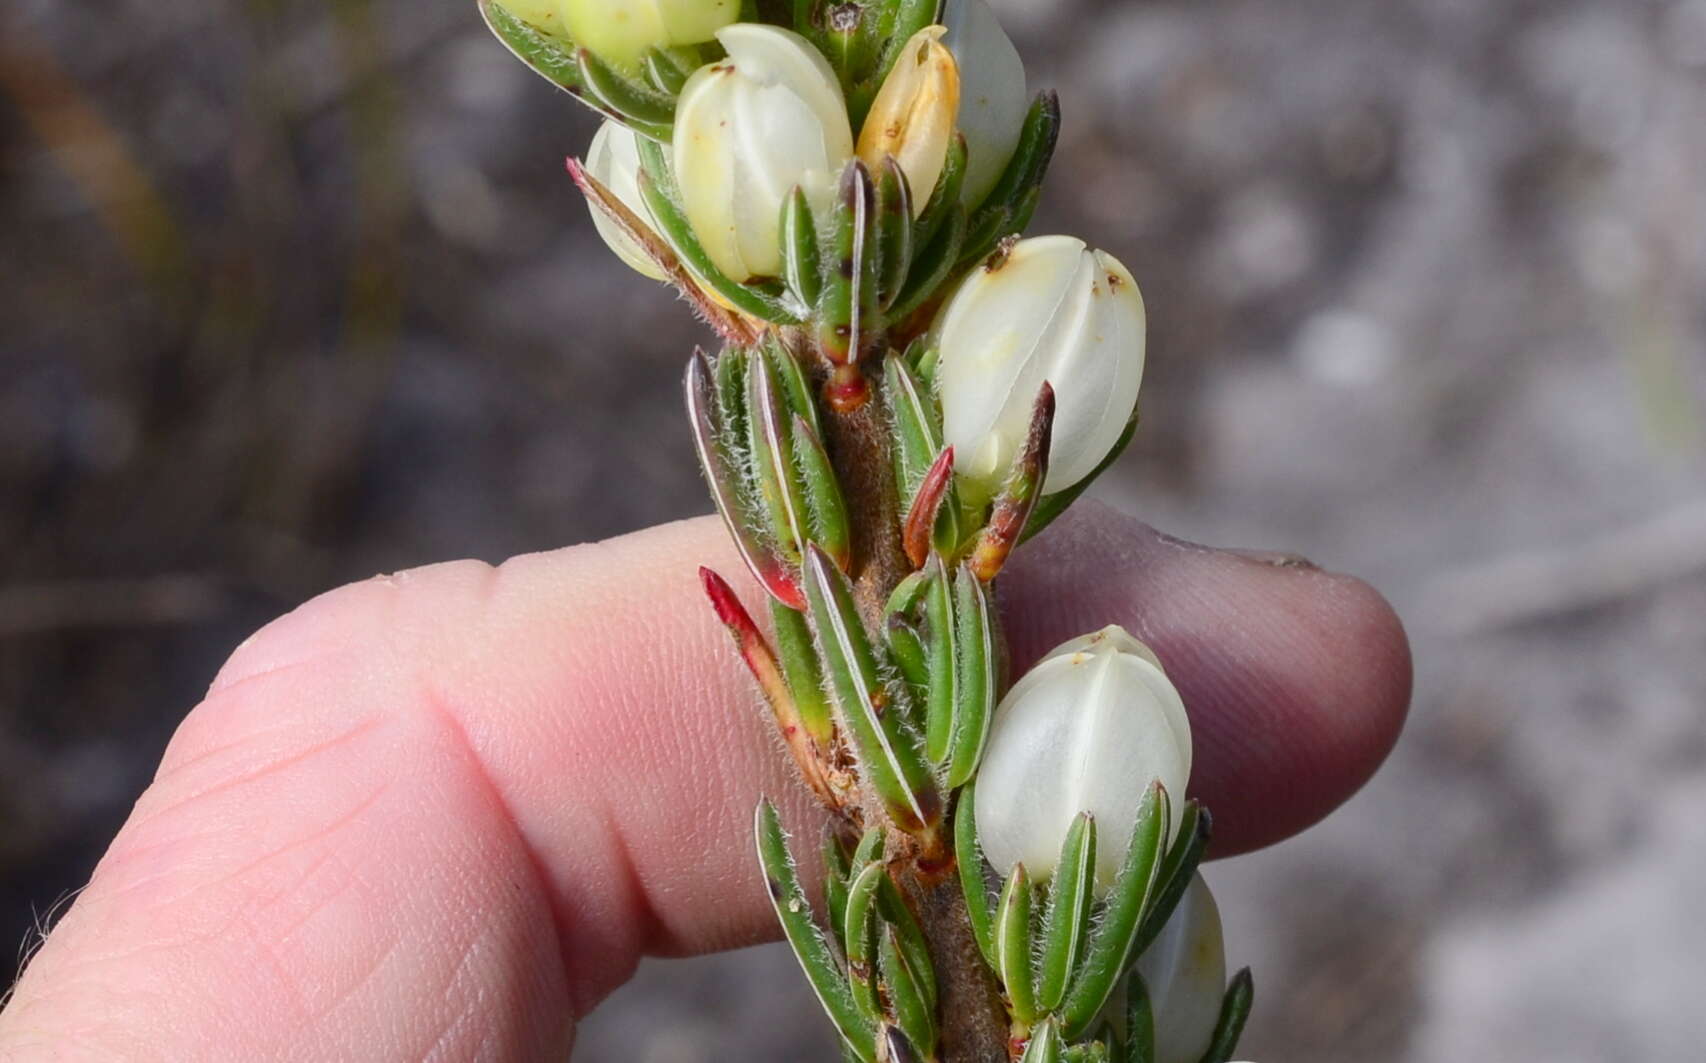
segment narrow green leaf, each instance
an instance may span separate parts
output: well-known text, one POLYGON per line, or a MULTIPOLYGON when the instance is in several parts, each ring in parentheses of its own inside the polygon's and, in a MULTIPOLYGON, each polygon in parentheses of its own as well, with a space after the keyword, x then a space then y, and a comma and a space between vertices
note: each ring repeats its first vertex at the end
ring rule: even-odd
POLYGON ((885 842, 882 827, 872 827, 865 832, 850 859, 852 867, 857 868, 869 863, 881 861, 884 855, 885 842))
POLYGON ((983 857, 978 840, 974 814, 975 780, 959 790, 954 816, 955 852, 960 882, 973 932, 985 961, 992 970, 999 970, 996 955, 993 916, 991 912, 988 883, 985 878, 983 857))
POLYGON ((618 72, 588 49, 582 48, 576 52, 576 58, 587 93, 621 116, 625 123, 648 136, 665 143, 670 142, 673 134, 674 99, 618 72))
POLYGON ((879 948, 879 968, 895 1020, 910 1041, 926 1056, 934 1055, 936 1036, 934 1007, 922 987, 919 976, 902 948, 896 928, 890 924, 881 933, 879 948))
POLYGON ((922 600, 926 589, 926 580, 923 571, 917 571, 909 574, 902 579, 890 596, 885 606, 885 613, 911 618, 922 600))
POLYGON ((1050 495, 1045 495, 1038 501, 1029 518, 1020 539, 1021 545, 1043 530, 1050 524, 1087 490, 1123 453, 1133 438, 1138 425, 1138 417, 1135 411, 1114 447, 1098 466, 1083 479, 1069 487, 1050 495))
POLYGON ((771 606, 777 653, 797 711, 803 726, 821 749, 828 749, 833 733, 833 719, 831 707, 823 689, 822 672, 805 618, 800 612, 773 600, 771 606))
POLYGON ((847 905, 850 870, 847 851, 841 842, 836 824, 832 821, 825 824, 821 846, 821 854, 825 872, 824 883, 824 898, 828 924, 837 943, 846 952, 844 915, 847 905))
POLYGON ((844 1042, 863 1063, 875 1063, 875 1034, 854 1002, 848 981, 819 929, 812 920, 810 907, 798 879, 775 806, 766 800, 760 802, 755 812, 755 831, 759 857, 765 873, 772 904, 786 936, 811 986, 844 1042))
POLYGON ((1007 246, 1002 242, 1009 237, 1016 238, 1016 231, 1011 223, 1014 217, 1013 207, 1003 204, 989 204, 968 218, 967 228, 954 265, 957 270, 967 270, 999 253, 998 248, 1007 246))
POLYGON ((1133 944, 1132 956, 1140 956, 1151 945, 1164 927, 1191 884, 1212 835, 1212 819, 1198 801, 1188 801, 1182 817, 1178 835, 1161 864, 1154 896, 1146 907, 1144 918, 1133 944))
POLYGON ((575 55, 575 46, 564 39, 543 32, 517 16, 495 0, 480 0, 479 9, 490 30, 523 63, 550 82, 578 97, 584 98, 584 85, 575 55))
POLYGON ((821 427, 812 389, 800 360, 773 331, 766 335, 762 347, 764 355, 772 361, 781 390, 786 413, 803 418, 814 433, 821 435, 821 427))
POLYGON ((814 545, 807 547, 806 580, 811 618, 844 728, 852 740, 865 778, 899 829, 920 836, 931 834, 940 820, 942 808, 939 793, 901 711, 890 703, 901 691, 885 687, 844 576, 823 550, 814 545))
POLYGON ((1060 1063, 1063 1052, 1062 1032, 1052 1019, 1043 1023, 1032 1032, 1032 1036, 1021 1059, 1021 1063, 1060 1063))
POLYGON ((749 356, 746 398, 747 417, 747 448, 752 460, 752 472, 768 519, 771 536, 789 561, 797 564, 808 534, 804 514, 805 507, 804 490, 794 461, 788 422, 784 421, 773 364, 760 349, 749 356))
POLYGON ((909 964, 929 1007, 933 1010, 936 1006, 938 986, 928 944, 918 921, 891 875, 879 887, 879 905, 882 916, 895 929, 902 952, 909 964))
POLYGON ((963 785, 975 775, 986 743, 994 711, 997 688, 998 641, 987 589, 968 564, 962 564, 954 584, 958 679, 956 683, 952 750, 947 773, 947 785, 951 788, 963 785))
POLYGON ((815 306, 823 292, 823 263, 819 249, 816 222, 803 190, 797 186, 783 202, 781 222, 781 239, 784 262, 784 282, 804 306, 815 306))
POLYGON ((1134 954, 1132 948, 1143 913, 1153 893, 1165 849, 1170 800, 1159 782, 1152 785, 1139 808, 1126 858, 1112 885, 1102 917, 1091 937, 1089 948, 1058 1011, 1066 1036, 1075 1041, 1090 1028, 1134 954))
POLYGON ((902 616, 889 614, 887 621, 887 639, 891 658, 906 680, 918 693, 922 694, 929 679, 929 671, 924 644, 917 631, 902 616))
POLYGON ((1042 185, 1038 184, 1022 195, 1016 204, 1012 207, 1009 217, 1009 233, 1022 236, 1029 227, 1039 205, 1042 192, 1042 185))
MULTIPOLYGON (((1021 129, 1020 138, 1005 170, 977 215, 997 210, 1004 210, 1011 216, 1025 195, 1041 183, 1056 146, 1060 127, 1059 99, 1053 91, 1043 91, 1035 97, 1021 129)), ((981 223, 975 216, 971 228, 976 231, 981 223)))
POLYGON ((1039 1015, 1034 992, 1034 970, 1032 948, 1032 892, 1029 878, 1022 863, 1014 867, 1003 888, 997 911, 994 934, 997 971, 1006 990, 1013 1016, 1020 1022, 1029 1026, 1039 1015))
POLYGON ((1227 992, 1210 1046, 1200 1063, 1227 1063, 1235 1052, 1253 1004, 1253 980, 1250 969, 1246 967, 1234 975, 1227 992))
POLYGON ((829 553, 839 566, 849 567, 852 560, 852 524, 838 477, 818 435, 802 417, 795 415, 792 436, 794 461, 800 475, 805 495, 805 505, 811 537, 829 553))
POLYGON ((1045 1013, 1054 1011, 1062 1002, 1069 981, 1089 933, 1095 871, 1096 848, 1095 825, 1090 813, 1080 813, 1074 820, 1063 843, 1059 863, 1049 886, 1049 903, 1045 914, 1036 1006, 1045 1013))
POLYGON ((876 293, 867 291, 875 249, 870 242, 875 193, 870 173, 861 161, 854 159, 844 168, 830 219, 830 237, 822 290, 818 304, 818 345, 833 364, 855 364, 862 353, 868 332, 878 324, 867 314, 876 293))
POLYGON ((969 217, 963 204, 955 203, 948 207, 944 218, 937 231, 916 256, 907 283, 889 311, 890 320, 904 321, 938 294, 963 259, 969 228, 969 217))
POLYGON ((877 287, 875 303, 879 309, 886 309, 893 305, 900 293, 910 270, 913 252, 913 222, 911 193, 905 176, 894 158, 886 157, 877 174, 875 231, 877 247, 877 287))
POLYGON ((924 603, 927 629, 928 679, 925 720, 926 752, 933 764, 946 766, 952 749, 956 711, 960 702, 958 686, 961 677, 959 639, 961 626, 955 621, 954 595, 948 570, 940 554, 933 554, 924 570, 927 579, 924 603))
POLYGON ((887 1052, 884 1063, 923 1063, 924 1058, 899 1028, 885 1023, 881 1028, 880 1039, 887 1052))
MULTIPOLYGON (((733 412, 727 403, 717 401, 713 371, 703 351, 699 351, 690 359, 685 384, 686 398, 695 447, 717 509, 749 570, 776 600, 791 608, 804 609, 806 600, 793 570, 758 533, 758 520, 744 500, 740 482, 741 471, 734 455, 727 453, 725 442, 733 412)), ((730 357, 726 353, 719 363, 730 357)))
POLYGON ((803 315, 781 299, 731 279, 719 269, 704 250, 678 202, 672 174, 661 143, 642 137, 637 140, 642 166, 638 179, 641 196, 658 227, 696 276, 739 310, 761 320, 787 326, 802 325, 803 315))
POLYGON ((884 383, 890 415, 895 459, 899 508, 904 511, 918 490, 931 465, 943 449, 939 413, 934 399, 923 389, 903 355, 891 352, 885 360, 884 383))
POLYGON ((960 203, 962 186, 967 162, 967 147, 963 134, 956 132, 945 159, 943 169, 929 197, 914 224, 913 238, 915 247, 923 248, 930 243, 948 216, 949 208, 960 203))
POLYGON ((874 861, 857 867, 857 872, 851 880, 842 924, 847 956, 850 987, 854 1001, 871 1022, 881 1021, 882 1013, 876 993, 871 949, 876 937, 876 898, 880 882, 887 878, 887 871, 880 861, 874 861))
POLYGON ((698 64, 683 66, 685 58, 671 53, 675 51, 654 47, 647 50, 643 58, 643 66, 651 86, 655 91, 671 99, 678 97, 687 80, 698 64))
POLYGON ((1155 1063, 1155 1024, 1150 994, 1143 978, 1136 970, 1131 970, 1126 985, 1127 993, 1125 1057, 1123 1063, 1155 1063))

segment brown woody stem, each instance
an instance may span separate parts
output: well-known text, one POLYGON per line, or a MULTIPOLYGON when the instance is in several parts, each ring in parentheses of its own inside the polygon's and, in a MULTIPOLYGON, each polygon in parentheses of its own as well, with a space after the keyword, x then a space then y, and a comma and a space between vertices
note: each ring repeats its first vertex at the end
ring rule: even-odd
MULTIPOLYGON (((891 873, 917 916, 929 948, 939 988, 940 1063, 1003 1063, 1010 1059, 1006 1011, 998 984, 982 959, 964 902, 951 851, 924 852, 915 839, 897 830, 889 831, 889 851, 901 857, 891 864, 891 873)), ((905 517, 898 504, 888 411, 880 389, 865 381, 870 399, 852 409, 831 409, 825 420, 825 442, 845 498, 853 527, 853 565, 849 572, 860 615, 874 643, 882 642, 886 624, 885 605, 896 586, 914 570, 903 548, 902 530, 905 517)), ((786 337, 820 384, 832 380, 835 369, 802 332, 786 337)), ((866 794, 861 797, 865 823, 884 822, 880 807, 866 794)))

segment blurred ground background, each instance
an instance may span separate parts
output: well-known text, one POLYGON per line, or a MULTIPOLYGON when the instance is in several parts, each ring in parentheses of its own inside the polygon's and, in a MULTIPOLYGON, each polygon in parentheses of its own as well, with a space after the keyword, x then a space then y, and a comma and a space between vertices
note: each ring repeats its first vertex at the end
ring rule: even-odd
MULTIPOLYGON (((1256 965, 1260 1000, 1244 1055, 1277 1061, 1699 1060, 1706 1037, 1706 722, 1706 0, 1339 0, 1007 3, 1001 5, 1040 85, 1060 88, 1068 119, 1038 229, 1078 232, 1120 255, 1146 288, 1154 327, 1143 434, 1100 493, 1171 531, 1212 543, 1287 548, 1375 580, 1409 621, 1419 664, 1414 722, 1388 769, 1349 807, 1290 845, 1215 867, 1235 962, 1256 965)), ((498 559, 704 511, 675 392, 679 365, 697 332, 666 293, 608 262, 560 166, 594 124, 488 40, 468 0, 10 0, 0 18, 0 943, 22 942, 86 871, 142 786, 161 745, 232 646, 265 620, 336 583, 452 556, 498 559)), ((831 1058, 791 958, 774 948, 650 966, 587 1025, 578 1058, 653 1063, 831 1058)))

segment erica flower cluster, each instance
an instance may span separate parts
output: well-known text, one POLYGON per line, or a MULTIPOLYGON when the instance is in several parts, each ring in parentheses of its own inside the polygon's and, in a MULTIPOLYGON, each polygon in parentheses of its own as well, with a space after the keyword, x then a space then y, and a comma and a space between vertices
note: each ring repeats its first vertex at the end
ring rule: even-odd
POLYGON ((569 161, 601 237, 628 267, 679 290, 723 339, 721 350, 694 354, 685 377, 695 445, 718 510, 765 599, 767 626, 718 573, 704 571, 705 590, 760 687, 802 778, 828 808, 823 921, 814 920, 774 807, 761 802, 755 822, 759 854, 780 923, 852 1060, 1226 1063, 1251 1002, 1248 972, 1227 979, 1216 904, 1196 869, 1208 841, 1208 814, 1186 798, 1193 761, 1190 717, 1158 654, 1116 626, 1065 643, 1012 682, 992 585, 1022 542, 1046 528, 1119 454, 1133 434, 1146 357, 1146 309, 1134 276, 1116 257, 1073 236, 1027 236, 1060 126, 1054 95, 1030 92, 1021 58, 985 0, 480 0, 489 25, 521 60, 605 116, 582 161, 569 161))

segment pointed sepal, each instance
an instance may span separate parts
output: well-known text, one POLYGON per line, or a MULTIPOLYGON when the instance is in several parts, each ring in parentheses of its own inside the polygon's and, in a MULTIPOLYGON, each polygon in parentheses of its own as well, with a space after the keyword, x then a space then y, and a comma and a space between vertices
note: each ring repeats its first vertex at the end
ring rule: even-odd
POLYGON ((1148 905, 1132 949, 1133 956, 1141 955, 1159 935, 1191 884, 1212 835, 1212 820, 1208 812, 1198 801, 1188 801, 1182 816, 1177 838, 1172 841, 1159 870, 1154 896, 1148 905))
POLYGON ((1097 467, 1083 479, 1069 487, 1041 498, 1031 513, 1020 539, 1021 545, 1045 529, 1088 489, 1126 450, 1134 436, 1139 422, 1135 411, 1112 449, 1097 467))
POLYGON ((902 530, 903 549, 914 568, 921 568, 925 564, 933 545, 934 533, 945 500, 952 485, 954 454, 952 447, 945 447, 927 470, 912 500, 902 530))
POLYGON ((789 289, 803 306, 816 306, 821 295, 824 281, 823 263, 818 240, 817 223, 803 189, 796 187, 783 203, 780 228, 783 256, 783 278, 789 289))
POLYGON ((974 778, 986 745, 996 704, 1001 643, 987 588, 968 563, 962 565, 954 582, 956 641, 956 674, 952 742, 946 777, 948 788, 960 787, 974 778))
POLYGON ((1007 993, 1011 1014, 1020 1023, 1029 1027, 1039 1016, 1034 989, 1034 968, 1032 948, 1032 887, 1023 863, 1015 865, 1004 885, 995 918, 994 938, 996 958, 995 968, 1007 993))
POLYGON ((1250 970, 1247 966, 1234 975, 1229 985, 1209 1048, 1202 1058, 1202 1063, 1227 1063, 1235 1052, 1253 1004, 1253 978, 1250 970))
POLYGON ((1138 811, 1126 857, 1111 887, 1101 919, 1093 931, 1085 957, 1072 980, 1058 1014, 1069 1040, 1081 1038, 1094 1022, 1135 953, 1133 948, 1142 918, 1154 892, 1166 846, 1167 827, 1170 817, 1170 802, 1165 789, 1159 782, 1152 784, 1138 811))
POLYGON ((1046 380, 1037 394, 1026 440, 994 504, 988 523, 980 533, 970 559, 972 569, 979 579, 989 582, 999 574, 1024 531, 1047 476, 1049 450, 1055 411, 1055 398, 1052 386, 1046 380))
POLYGON ((989 885, 984 872, 984 862, 978 839, 974 813, 975 785, 969 782, 959 793, 954 814, 955 855, 960 883, 973 933, 983 957, 991 969, 999 970, 995 940, 995 920, 991 910, 989 885))
POLYGON ((1056 870, 1049 886, 1049 900, 1043 923, 1042 943, 1037 990, 1037 1006, 1044 1013, 1052 1012, 1059 1007, 1090 932, 1096 848, 1095 824, 1089 813, 1080 813, 1075 819, 1064 840, 1056 870))

